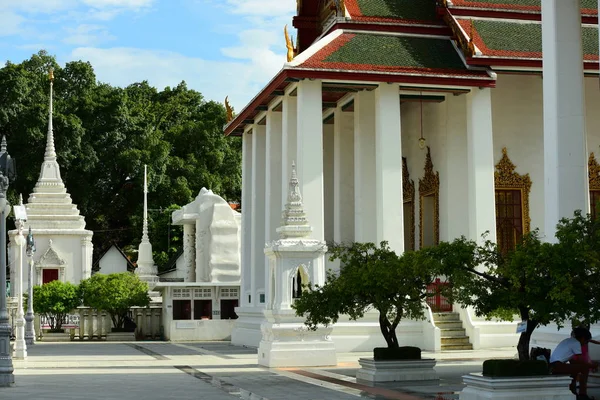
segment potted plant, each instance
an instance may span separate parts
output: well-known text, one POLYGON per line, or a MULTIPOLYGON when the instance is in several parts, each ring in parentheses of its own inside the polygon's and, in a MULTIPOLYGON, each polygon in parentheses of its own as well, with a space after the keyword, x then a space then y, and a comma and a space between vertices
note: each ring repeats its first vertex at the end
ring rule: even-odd
POLYGON ((78 307, 81 303, 81 294, 78 286, 71 283, 56 280, 33 288, 33 299, 34 311, 41 316, 48 323, 50 327, 45 336, 49 334, 61 334, 60 337, 65 336, 62 326, 65 323, 67 315, 70 311, 78 307))
POLYGON ((150 299, 148 295, 148 286, 146 282, 141 281, 137 275, 129 272, 125 272, 106 275, 102 274, 96 274, 81 283, 81 288, 84 305, 109 314, 112 321, 112 327, 111 331, 114 333, 132 333, 126 337, 134 338, 135 326, 133 322, 128 316, 129 312, 132 307, 144 307, 149 305, 150 299))
MULTIPOLYGON (((331 260, 339 259, 341 266, 339 273, 328 272, 325 284, 305 290, 292 306, 298 316, 306 317, 305 324, 314 331, 320 324, 329 325, 336 322, 341 314, 346 314, 353 320, 363 317, 369 310, 375 309, 379 314, 379 327, 388 347, 375 348, 373 360, 361 359, 361 364, 368 376, 359 371, 360 379, 372 381, 398 380, 396 373, 377 373, 386 363, 394 369, 402 369, 397 360, 426 361, 421 359, 420 349, 413 347, 401 347, 397 338, 396 329, 402 319, 423 319, 425 315, 427 297, 434 294, 427 292, 427 286, 431 284, 436 274, 433 267, 437 264, 421 251, 407 252, 400 256, 389 248, 387 242, 383 242, 378 246, 373 243, 353 243, 349 245, 330 245, 331 260)), ((431 374, 425 374, 425 379, 435 379, 434 362, 418 363, 431 369, 431 374)))

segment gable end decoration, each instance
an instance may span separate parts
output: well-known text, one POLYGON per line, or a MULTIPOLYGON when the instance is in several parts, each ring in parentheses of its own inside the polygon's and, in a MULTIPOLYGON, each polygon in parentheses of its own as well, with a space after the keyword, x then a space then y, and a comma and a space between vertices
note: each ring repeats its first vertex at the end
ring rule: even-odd
POLYGON ((496 166, 496 170, 494 174, 494 183, 496 189, 507 189, 520 190, 522 194, 522 207, 524 228, 523 233, 528 233, 530 230, 529 199, 529 195, 532 183, 529 174, 520 175, 515 171, 516 167, 508 157, 506 146, 502 150, 502 157, 496 166))

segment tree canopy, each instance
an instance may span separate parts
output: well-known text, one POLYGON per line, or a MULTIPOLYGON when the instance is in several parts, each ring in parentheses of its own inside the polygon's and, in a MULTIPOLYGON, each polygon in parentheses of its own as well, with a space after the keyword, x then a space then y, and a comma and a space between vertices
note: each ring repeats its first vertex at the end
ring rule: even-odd
POLYGON ((303 290, 300 298, 296 299, 292 306, 298 315, 306 318, 305 324, 311 329, 317 329, 319 324, 329 325, 337 322, 340 314, 347 314, 354 320, 363 317, 365 313, 372 309, 378 310, 380 328, 389 348, 398 348, 399 344, 396 335, 396 329, 402 318, 423 319, 426 306, 427 288, 437 274, 433 268, 436 264, 422 252, 406 252, 400 256, 390 249, 386 241, 377 246, 373 243, 355 243, 348 245, 335 245, 330 248, 332 255, 330 260, 339 259, 342 266, 338 275, 329 270, 325 285, 303 290))
POLYGON ((590 310, 591 298, 596 298, 597 279, 592 282, 591 276, 598 277, 598 258, 594 258, 594 266, 583 266, 584 260, 591 260, 585 242, 591 243, 592 239, 583 229, 585 218, 579 217, 574 220, 563 220, 557 230, 558 244, 541 242, 537 231, 526 234, 514 250, 503 254, 495 243, 488 240, 480 245, 463 237, 426 249, 429 255, 440 262, 440 270, 452 283, 445 288, 447 296, 453 301, 473 308, 477 316, 484 316, 489 319, 495 317, 512 322, 517 314, 526 324, 525 330, 521 333, 517 349, 521 360, 529 359, 529 347, 531 335, 538 326, 555 323, 560 327, 574 318, 594 322, 598 319, 598 310, 590 310), (569 238, 572 242, 566 242, 564 238, 569 238), (577 241, 581 246, 573 246, 577 241))
POLYGON ((33 305, 35 313, 40 314, 48 321, 51 331, 61 330, 64 322, 68 313, 77 307, 81 305, 81 294, 78 286, 71 283, 57 280, 38 286, 34 286, 33 291, 33 305))
POLYGON ((21 192, 26 199, 38 179, 45 148, 48 118, 49 68, 54 68, 54 139, 63 181, 82 214, 86 217, 87 229, 94 230, 94 251, 100 251, 112 241, 123 247, 137 248, 141 235, 144 163, 148 165, 150 227, 157 259, 165 260, 174 252, 168 248, 169 226, 152 226, 155 220, 165 220, 164 214, 193 200, 203 186, 231 201, 239 201, 241 189, 241 140, 223 137, 222 128, 226 121, 226 112, 223 104, 205 100, 201 93, 188 88, 184 82, 160 91, 143 81, 121 88, 98 82, 91 63, 79 61, 68 62, 63 68, 45 50, 18 64, 8 62, 0 71, 0 133, 7 136, 9 154, 17 160, 17 179, 10 184, 9 195, 13 204, 21 192))
POLYGON ((146 282, 141 281, 137 275, 128 272, 105 275, 99 273, 81 282, 80 287, 84 305, 99 310, 105 311, 110 314, 114 328, 123 328, 126 317, 131 307, 139 306, 144 307, 148 305, 150 301, 148 294, 148 286, 146 282))

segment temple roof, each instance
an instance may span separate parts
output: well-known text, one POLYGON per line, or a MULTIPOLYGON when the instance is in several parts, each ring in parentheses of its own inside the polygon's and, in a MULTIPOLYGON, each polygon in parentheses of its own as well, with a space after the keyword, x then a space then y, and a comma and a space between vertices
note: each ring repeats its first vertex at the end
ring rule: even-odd
POLYGON ((439 76, 470 77, 493 80, 484 70, 468 70, 449 38, 412 36, 359 32, 343 32, 307 59, 292 62, 293 69, 311 69, 370 73, 374 72, 391 73, 399 75, 417 74, 421 76, 439 76))
MULTIPOLYGON (((457 10, 461 9, 474 11, 475 10, 497 11, 529 13, 537 14, 541 13, 541 0, 441 0, 448 8, 457 10)), ((582 15, 597 15, 597 0, 580 0, 582 15)))
MULTIPOLYGON (((481 59, 490 57, 508 59, 542 60, 542 29, 541 22, 533 21, 522 21, 495 19, 470 19, 458 17, 449 22, 460 25, 461 30, 456 35, 463 35, 463 43, 472 39, 475 46, 474 51, 468 54, 473 59, 468 59, 468 63, 473 64, 477 58, 481 59)), ((583 55, 586 62, 598 62, 598 26, 583 25, 582 30, 583 55)), ((491 61, 480 60, 479 64, 494 65, 491 61)))
POLYGON ((392 22, 440 24, 440 21, 436 13, 436 5, 434 0, 398 0, 394 1, 382 0, 345 0, 345 6, 350 18, 357 21, 380 22, 392 22))

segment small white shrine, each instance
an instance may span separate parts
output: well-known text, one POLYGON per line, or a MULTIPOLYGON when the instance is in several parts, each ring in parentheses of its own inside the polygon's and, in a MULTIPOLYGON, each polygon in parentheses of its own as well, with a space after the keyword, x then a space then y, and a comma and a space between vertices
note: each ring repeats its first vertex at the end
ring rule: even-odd
POLYGON ((137 268, 135 269, 135 273, 139 276, 140 280, 147 282, 150 290, 150 296, 153 297, 153 290, 158 278, 157 274, 158 270, 153 260, 152 247, 149 239, 148 232, 147 209, 148 211, 147 200, 148 189, 147 184, 147 166, 144 164, 144 198, 143 225, 142 238, 138 250, 137 268))
MULTIPOLYGON (((22 230, 27 231, 30 227, 35 239, 37 250, 33 257, 34 263, 34 275, 32 279, 32 285, 39 285, 55 280, 66 282, 78 283, 82 280, 90 277, 92 266, 92 238, 93 232, 85 229, 85 220, 72 200, 62 180, 55 150, 52 124, 53 110, 52 94, 53 86, 53 75, 51 71, 50 76, 50 91, 48 127, 46 148, 39 178, 26 204, 27 219, 22 230)), ((8 253, 11 279, 16 278, 15 262, 19 248, 15 242, 17 230, 8 231, 10 241, 8 253)), ((12 285, 27 290, 27 274, 23 273, 23 285, 12 285)), ((22 246, 22 259, 26 260, 25 246, 22 246)))
POLYGON ((163 310, 162 314, 165 338, 169 340, 229 340, 237 316, 234 309, 239 305, 240 281, 241 214, 231 208, 228 202, 204 187, 193 201, 172 214, 172 225, 183 225, 183 252, 176 264, 176 269, 160 275, 161 281, 155 286, 163 295, 163 310))
POLYGON ((262 339, 258 351, 258 364, 270 367, 313 366, 336 365, 336 348, 330 337, 332 327, 321 327, 314 331, 308 330, 304 324, 304 318, 296 316, 295 312, 291 307, 295 298, 301 297, 304 284, 323 285, 325 282, 325 263, 324 256, 327 251, 326 242, 311 238, 312 228, 307 221, 303 206, 294 164, 293 163, 287 201, 282 219, 282 226, 276 229, 281 238, 266 245, 264 251, 268 259, 268 285, 266 307, 264 313, 266 321, 261 324, 262 339))

